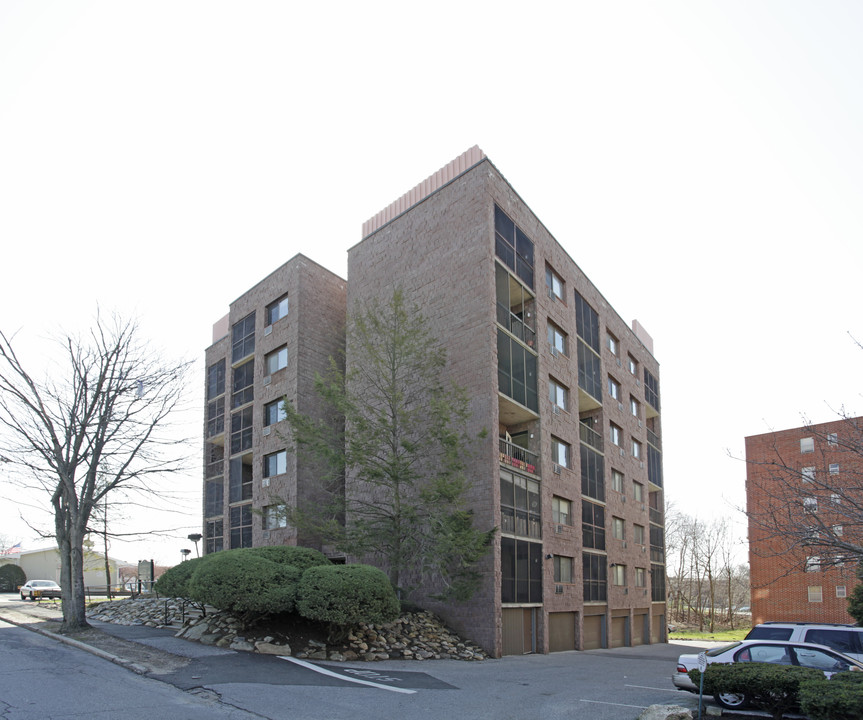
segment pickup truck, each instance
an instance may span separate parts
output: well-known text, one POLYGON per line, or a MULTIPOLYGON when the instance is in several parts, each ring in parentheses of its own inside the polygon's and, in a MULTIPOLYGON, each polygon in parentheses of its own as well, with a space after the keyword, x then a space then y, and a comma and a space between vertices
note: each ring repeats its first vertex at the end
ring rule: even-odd
POLYGON ((44 598, 61 598, 61 589, 59 585, 53 581, 41 580, 32 580, 20 587, 20 594, 21 600, 44 598))

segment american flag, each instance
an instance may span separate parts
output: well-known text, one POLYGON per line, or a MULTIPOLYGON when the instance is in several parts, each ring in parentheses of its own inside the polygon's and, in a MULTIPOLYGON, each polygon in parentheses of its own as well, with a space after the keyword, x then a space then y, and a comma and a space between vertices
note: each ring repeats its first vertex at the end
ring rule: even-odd
POLYGON ((21 542, 19 542, 7 549, 2 551, 0 551, 0 555, 7 555, 16 554, 20 553, 21 549, 21 542))

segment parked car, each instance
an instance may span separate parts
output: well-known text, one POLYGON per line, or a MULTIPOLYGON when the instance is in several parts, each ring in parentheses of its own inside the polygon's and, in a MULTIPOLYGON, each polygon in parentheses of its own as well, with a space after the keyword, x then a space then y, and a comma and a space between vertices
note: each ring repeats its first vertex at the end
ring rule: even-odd
POLYGON ((61 589, 59 585, 53 581, 43 580, 32 580, 20 587, 20 594, 21 600, 34 599, 39 597, 48 598, 61 598, 61 589))
MULTIPOLYGON (((723 663, 754 662, 784 664, 813 668, 823 671, 827 678, 840 671, 863 671, 863 664, 848 656, 833 650, 826 646, 809 643, 754 639, 740 641, 706 651, 705 655, 708 663, 723 663)), ((688 671, 698 668, 698 654, 684 654, 679 657, 677 667, 672 677, 673 684, 679 689, 697 693, 699 687, 689 678, 688 671)), ((728 709, 744 708, 748 703, 747 696, 729 693, 718 693, 713 696, 719 705, 728 709)))
POLYGON ((863 662, 863 627, 846 624, 790 622, 767 622, 756 625, 747 635, 746 639, 782 640, 787 641, 813 643, 827 646, 858 661, 863 662))

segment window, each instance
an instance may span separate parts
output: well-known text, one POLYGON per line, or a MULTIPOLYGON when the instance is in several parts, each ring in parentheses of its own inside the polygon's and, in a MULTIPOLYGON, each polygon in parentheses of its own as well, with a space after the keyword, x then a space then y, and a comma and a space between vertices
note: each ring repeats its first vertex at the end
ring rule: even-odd
POLYGON ((564 410, 568 410, 569 403, 568 402, 568 388, 551 377, 549 379, 549 398, 551 403, 564 410))
POLYGON ((624 492, 624 477, 622 473, 612 468, 611 475, 612 482, 611 484, 612 490, 622 493, 624 492))
POLYGON ((250 360, 233 369, 233 378, 231 406, 233 410, 254 400, 254 361, 250 360))
POLYGON ((646 569, 637 567, 635 569, 635 585, 642 588, 646 587, 646 569))
POLYGON ((583 547, 599 550, 605 550, 605 527, 604 514, 605 510, 603 506, 584 500, 582 502, 582 535, 583 547))
POLYGON ((264 506, 262 514, 263 530, 269 530, 287 527, 287 506, 284 504, 273 504, 275 505, 264 506))
POLYGON ((619 356, 619 342, 617 338, 610 333, 607 333, 607 345, 609 349, 614 356, 619 356))
POLYGON ((252 499, 252 487, 253 475, 251 465, 244 464, 241 457, 230 460, 229 475, 229 503, 234 503, 252 499))
POLYGON ((844 534, 844 529, 842 525, 833 525, 832 528, 833 535, 836 537, 842 537, 844 534))
POLYGON ((223 359, 208 368, 207 375, 207 399, 210 400, 221 395, 225 392, 226 369, 225 360, 223 359))
POLYGON ((264 426, 268 426, 273 425, 285 419, 286 415, 284 409, 283 400, 277 400, 269 403, 264 406, 264 426))
POLYGON ((224 547, 223 543, 224 525, 222 518, 217 520, 209 521, 205 522, 205 541, 204 550, 205 554, 209 554, 221 551, 224 547))
POLYGON ((837 585, 836 588, 836 597, 839 598, 845 598, 846 596, 846 586, 844 585, 837 585))
POLYGON ((631 442, 631 452, 633 457, 638 458, 642 458, 642 443, 632 437, 631 442))
POLYGON ((630 411, 632 416, 636 418, 641 418, 641 404, 637 399, 630 395, 630 411))
POLYGON ((838 433, 827 433, 827 439, 828 445, 834 447, 838 445, 838 433))
POLYGON ((614 445, 621 446, 622 444, 622 429, 613 423, 610 423, 610 440, 614 445))
POLYGON ((833 463, 829 464, 829 474, 834 475, 840 474, 839 473, 839 464, 837 463, 833 463))
POLYGON ((635 543, 641 545, 645 545, 645 530, 644 526, 633 524, 633 538, 635 543))
POLYGON ((231 419, 231 454, 235 454, 247 450, 251 449, 253 437, 253 407, 249 406, 232 414, 231 419))
POLYGON ((287 346, 284 346, 267 354, 265 358, 266 374, 271 375, 287 366, 288 358, 287 346))
POLYGON ((568 356, 568 351, 567 334, 553 323, 549 322, 547 328, 548 341, 554 355, 558 353, 568 356))
POLYGON ((223 398, 212 401, 207 404, 207 437, 212 437, 220 434, 224 432, 225 420, 225 402, 223 398))
POLYGON ((572 558, 570 557, 555 555, 553 559, 554 569, 554 581, 557 583, 572 583, 572 558))
POLYGON ((813 603, 818 603, 822 602, 822 586, 808 586, 807 590, 808 594, 808 602, 813 603))
POLYGON ((606 602, 607 598, 607 575, 606 556, 589 553, 583 553, 583 596, 584 602, 606 602))
POLYGON ((508 336, 504 330, 498 329, 498 375, 499 391, 533 411, 538 411, 537 356, 516 339, 508 336))
POLYGON ((501 537, 501 603, 542 603, 543 554, 541 543, 506 537, 501 537))
POLYGON ((508 267, 530 288, 534 288, 534 245, 528 236, 495 204, 495 224, 496 256, 508 267))
POLYGON ((205 445, 205 478, 211 478, 224 475, 224 453, 225 449, 223 445, 208 442, 205 445))
POLYGON ((601 352, 599 322, 599 317, 595 310, 590 306, 578 292, 575 293, 576 323, 577 335, 584 340, 588 347, 592 349, 598 356, 601 352))
POLYGON ((266 311, 266 322, 267 326, 273 325, 278 320, 286 316, 287 317, 289 304, 287 294, 276 301, 267 306, 266 311))
POLYGON ((633 375, 637 375, 638 368, 638 364, 636 360, 630 354, 628 357, 628 364, 629 372, 633 375))
POLYGON ((581 490, 582 494, 600 501, 605 501, 604 474, 604 456, 582 443, 580 451, 581 461, 581 490))
POLYGON ((811 556, 806 558, 805 565, 805 572, 819 572, 821 569, 820 556, 811 556))
POLYGON ((814 482, 816 474, 816 470, 815 467, 805 467, 801 469, 802 482, 814 482))
POLYGON ((255 312, 252 312, 242 320, 234 324, 232 330, 232 364, 253 353, 255 348, 255 312))
POLYGON ((616 586, 626 586, 626 566, 621 564, 612 564, 611 568, 612 572, 612 583, 616 586))
POLYGON ((814 452, 814 440, 811 436, 806 438, 800 438, 800 450, 802 454, 810 453, 814 452))
POLYGON ((804 511, 808 512, 813 513, 817 512, 818 508, 818 503, 817 498, 813 497, 803 497, 803 505, 804 511))
POLYGON ((643 484, 635 481, 633 481, 633 494, 635 502, 644 502, 643 488, 643 484))
POLYGON ((660 411, 659 386, 657 378, 645 368, 644 371, 644 380, 645 398, 646 402, 658 412, 660 411))
POLYGON ((553 523, 561 525, 572 525, 571 505, 571 501, 555 496, 552 498, 552 519, 553 523))
POLYGON ((501 532, 533 538, 541 538, 540 489, 539 483, 508 472, 501 472, 500 479, 501 501, 501 532))
POLYGON ((217 480, 207 480, 205 483, 204 499, 205 507, 205 517, 211 517, 223 514, 224 488, 223 480, 221 478, 217 480))
POLYGON ((237 548, 252 547, 252 513, 251 504, 243 505, 230 508, 230 546, 232 549, 237 548))
POLYGON ((571 467, 570 445, 559 439, 553 436, 551 439, 552 461, 556 464, 567 468, 571 467))
POLYGON ((613 378, 609 375, 607 383, 609 396, 615 400, 620 401, 620 397, 621 393, 620 384, 613 378))
POLYGON ((612 533, 614 538, 620 540, 625 540, 625 523, 624 519, 616 517, 612 517, 612 533))
POLYGON ((841 504, 841 498, 839 494, 837 493, 832 493, 831 496, 831 503, 837 505, 841 504))
POLYGON ((564 301, 565 295, 564 283, 562 279, 550 266, 546 266, 546 284, 550 297, 556 298, 557 300, 564 301))
POLYGON ((287 467, 286 463, 287 455, 285 450, 281 450, 264 456, 264 460, 263 477, 268 478, 276 475, 283 474, 287 471, 287 467))

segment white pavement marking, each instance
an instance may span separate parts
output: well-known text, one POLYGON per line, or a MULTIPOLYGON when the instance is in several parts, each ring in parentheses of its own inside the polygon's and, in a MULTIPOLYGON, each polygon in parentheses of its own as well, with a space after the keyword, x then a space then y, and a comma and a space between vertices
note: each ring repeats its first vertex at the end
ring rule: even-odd
POLYGON ((296 664, 324 675, 350 682, 369 686, 394 692, 406 694, 415 694, 416 690, 393 687, 357 678, 347 677, 341 674, 333 672, 321 667, 290 656, 278 656, 279 658, 296 664))
POLYGON ((582 702, 596 704, 613 705, 611 706, 627 707, 640 709, 644 709, 648 706, 643 706, 627 704, 606 702, 602 701, 589 700, 585 699, 581 699, 578 701, 582 702))
POLYGON ((660 688, 649 686, 644 686, 628 684, 625 684, 624 687, 629 687, 641 689, 645 689, 672 693, 677 694, 681 692, 678 688, 660 688))

